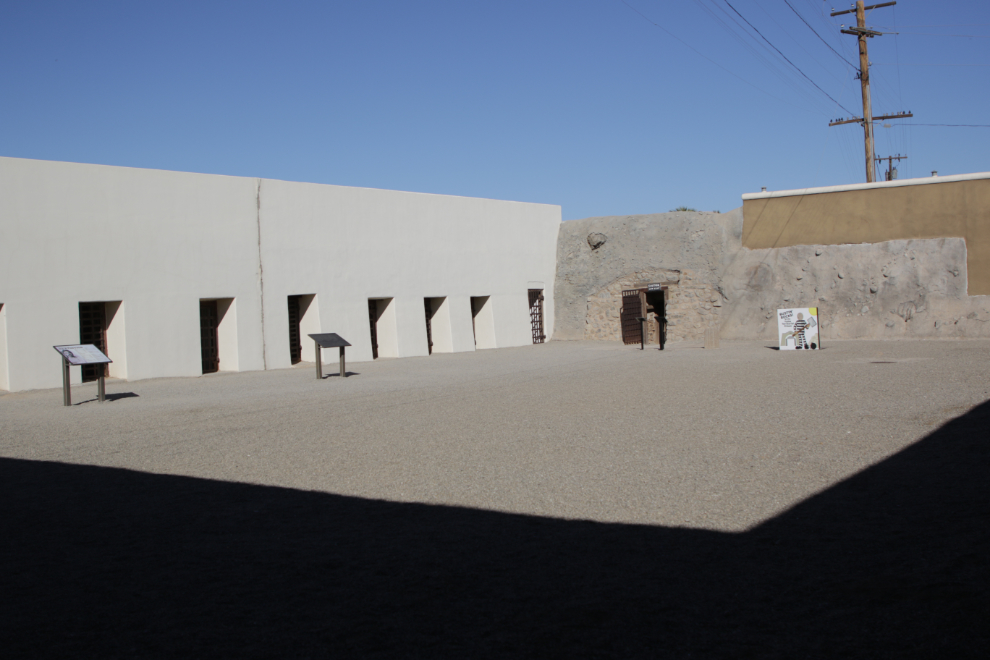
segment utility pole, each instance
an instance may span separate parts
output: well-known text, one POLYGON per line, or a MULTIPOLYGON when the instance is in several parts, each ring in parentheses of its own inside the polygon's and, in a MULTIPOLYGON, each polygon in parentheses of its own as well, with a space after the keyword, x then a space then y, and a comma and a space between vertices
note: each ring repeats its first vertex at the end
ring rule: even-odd
POLYGON ((885 118, 909 117, 914 115, 910 113, 899 113, 893 116, 873 117, 872 113, 869 78, 869 61, 866 39, 883 34, 865 27, 865 11, 883 7, 897 5, 894 1, 868 6, 864 6, 863 0, 857 0, 853 9, 830 13, 832 17, 845 14, 856 13, 857 26, 841 30, 842 33, 857 36, 859 48, 860 66, 859 78, 861 82, 863 109, 863 114, 862 118, 835 120, 829 126, 857 122, 862 123, 864 130, 864 140, 867 183, 875 182, 873 121, 885 118))
POLYGON ((895 156, 881 157, 876 158, 876 161, 882 163, 882 161, 887 160, 888 162, 888 168, 886 174, 886 181, 893 181, 896 177, 896 170, 892 164, 893 160, 897 160, 899 161, 908 157, 906 156, 899 155, 895 156))

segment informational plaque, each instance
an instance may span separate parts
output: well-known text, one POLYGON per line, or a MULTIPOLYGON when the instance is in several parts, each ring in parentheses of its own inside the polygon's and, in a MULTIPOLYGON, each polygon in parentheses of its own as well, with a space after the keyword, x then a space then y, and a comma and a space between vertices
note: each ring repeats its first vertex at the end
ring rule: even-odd
POLYGON ((819 349, 821 344, 819 335, 818 308, 790 308, 790 309, 777 309, 779 346, 780 350, 814 350, 819 349))
POLYGON ((84 345, 67 345, 54 347, 67 361, 71 365, 105 364, 113 362, 102 351, 94 345, 90 344, 84 345))
POLYGON ((323 380, 322 363, 322 348, 339 347, 339 354, 340 376, 343 378, 347 377, 345 355, 345 348, 352 345, 336 333, 319 333, 307 335, 315 341, 316 367, 316 376, 318 380, 323 380))
POLYGON ((647 289, 650 292, 657 291, 661 291, 663 287, 663 285, 659 283, 652 283, 648 284, 647 289))

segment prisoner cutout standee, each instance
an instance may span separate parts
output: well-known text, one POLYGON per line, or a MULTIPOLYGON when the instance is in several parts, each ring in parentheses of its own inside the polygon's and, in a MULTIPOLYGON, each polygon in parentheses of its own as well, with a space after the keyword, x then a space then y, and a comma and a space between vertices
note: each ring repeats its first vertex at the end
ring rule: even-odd
POLYGON ((339 356, 340 376, 343 378, 347 377, 345 357, 345 347, 352 345, 335 333, 308 334, 315 342, 316 364, 316 373, 318 380, 323 380, 322 363, 322 348, 326 348, 339 347, 339 356))
POLYGON ((779 350, 815 350, 821 348, 818 308, 786 308, 788 309, 777 309, 779 350))
POLYGON ((98 372, 98 402, 105 402, 105 378, 102 366, 113 362, 96 346, 91 344, 78 344, 76 345, 65 345, 52 347, 60 354, 62 359, 63 401, 63 406, 71 406, 71 396, 69 367, 75 365, 79 366, 94 365, 102 365, 98 372))

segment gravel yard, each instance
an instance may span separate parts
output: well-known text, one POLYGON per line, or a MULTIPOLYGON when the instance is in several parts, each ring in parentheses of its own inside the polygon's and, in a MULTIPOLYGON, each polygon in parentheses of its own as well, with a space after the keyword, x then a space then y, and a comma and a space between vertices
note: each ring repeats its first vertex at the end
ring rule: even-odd
POLYGON ((816 352, 780 352, 758 342, 725 342, 714 352, 678 343, 663 352, 598 342, 553 342, 540 346, 349 364, 353 377, 316 380, 311 363, 288 370, 107 383, 108 403, 95 402, 95 383, 74 387, 72 408, 62 407, 60 389, 0 395, 0 561, 0 645, 21 657, 617 657, 982 655, 988 645, 989 595, 990 341, 965 341, 835 342, 816 352))

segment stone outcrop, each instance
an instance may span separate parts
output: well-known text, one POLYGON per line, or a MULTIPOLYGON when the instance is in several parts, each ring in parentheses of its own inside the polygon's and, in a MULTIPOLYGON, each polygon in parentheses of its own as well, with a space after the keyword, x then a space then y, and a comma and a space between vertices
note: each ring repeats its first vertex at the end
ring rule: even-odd
POLYGON ((706 327, 719 327, 722 338, 775 338, 776 332, 775 310, 784 307, 819 307, 823 340, 849 338, 990 337, 990 296, 967 296, 967 255, 965 241, 960 238, 888 241, 883 243, 852 245, 814 245, 752 250, 741 247, 742 213, 740 209, 725 214, 680 212, 650 215, 592 218, 562 223, 558 243, 554 339, 620 339, 621 291, 658 283, 667 287, 668 341, 702 341, 706 327))

